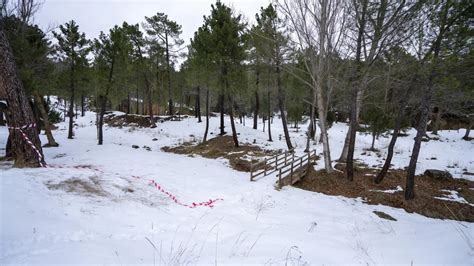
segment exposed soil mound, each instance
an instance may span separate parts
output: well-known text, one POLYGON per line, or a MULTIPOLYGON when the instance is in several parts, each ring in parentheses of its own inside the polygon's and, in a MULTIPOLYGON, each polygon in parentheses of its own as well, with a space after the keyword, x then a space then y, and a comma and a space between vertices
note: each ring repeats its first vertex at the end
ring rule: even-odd
POLYGON ((389 172, 381 184, 374 184, 373 179, 377 173, 377 170, 362 168, 358 168, 352 182, 347 180, 344 173, 336 172, 332 174, 327 174, 324 170, 316 171, 312 168, 308 175, 295 185, 295 187, 311 191, 320 192, 329 195, 340 195, 352 198, 362 198, 366 203, 375 205, 380 204, 404 209, 408 212, 414 212, 428 217, 446 219, 474 222, 474 205, 469 205, 474 203, 474 182, 462 179, 439 179, 431 178, 425 175, 416 176, 415 185, 416 199, 409 201, 405 201, 403 187, 405 186, 406 172, 402 170, 394 170, 389 172), (464 198, 465 202, 439 199, 437 198, 455 198, 453 195, 464 198))
MULTIPOLYGON (((111 114, 104 116, 104 120, 106 124, 112 127, 120 127, 118 128, 127 127, 139 127, 144 128, 149 127, 147 128, 152 128, 156 127, 156 123, 162 123, 166 121, 175 121, 179 118, 175 116, 171 116, 161 117, 157 116, 153 117, 153 120, 150 119, 150 116, 140 115, 127 114, 121 115, 111 114)), ((180 116, 183 118, 187 118, 187 116, 180 116)))
POLYGON ((234 145, 233 140, 231 136, 219 136, 209 140, 205 143, 197 144, 192 142, 184 143, 183 145, 175 147, 163 147, 162 150, 166 152, 171 152, 179 154, 196 154, 208 158, 217 158, 222 157, 228 159, 230 164, 233 169, 240 171, 250 172, 250 164, 258 162, 255 158, 273 155, 276 151, 262 150, 260 147, 244 143, 239 143, 240 147, 236 148, 234 145))

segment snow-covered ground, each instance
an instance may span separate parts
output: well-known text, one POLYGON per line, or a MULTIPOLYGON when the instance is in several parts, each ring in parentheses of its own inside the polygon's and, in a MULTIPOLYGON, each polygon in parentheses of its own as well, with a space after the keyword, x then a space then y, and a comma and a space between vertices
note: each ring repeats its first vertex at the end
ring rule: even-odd
MULTIPOLYGON (((16 169, 3 165, 0 170, 0 264, 42 264, 46 265, 82 264, 119 265, 144 264, 162 265, 201 264, 246 264, 293 265, 350 264, 458 264, 473 265, 473 240, 474 224, 470 223, 428 218, 391 207, 367 205, 358 200, 305 191, 290 187, 277 191, 273 187, 276 178, 273 174, 255 182, 249 182, 249 174, 232 170, 222 158, 215 160, 161 152, 160 147, 201 139, 205 123, 198 124, 192 117, 179 122, 159 123, 155 129, 106 128, 103 147, 96 144, 95 114, 90 112, 85 117, 79 118, 74 140, 67 140, 66 123, 60 123, 54 134, 61 147, 44 149, 47 164, 67 168, 16 169), (101 187, 100 195, 47 189, 70 178, 101 187), (200 207, 192 209, 175 204, 171 199, 142 179, 153 179, 184 203, 198 202, 216 198, 225 199, 215 203, 214 208, 200 207), (374 210, 383 211, 398 221, 383 220, 374 214, 374 210), (78 165, 92 165, 101 171, 71 168, 78 165), (148 146, 151 151, 142 148, 134 149, 131 145, 148 146)), ((474 142, 460 141, 464 132, 440 131, 440 141, 423 142, 417 173, 429 168, 446 169, 456 177, 473 178, 461 175, 465 171, 474 172, 474 142)), ((279 120, 275 119, 272 128, 274 143, 267 142, 267 133, 251 129, 251 118, 246 121, 247 127, 237 125, 240 141, 253 142, 268 149, 284 149, 285 145, 279 120)), ((398 169, 407 166, 413 142, 414 131, 409 131, 410 136, 399 138, 393 163, 398 169)), ((370 147, 371 136, 359 134, 355 156, 371 166, 380 164, 384 159, 363 150, 370 147)), ((347 127, 340 123, 334 125, 329 132, 333 160, 339 156, 347 127)), ((297 132, 291 130, 292 140, 300 153, 305 147, 304 126, 297 132)), ((5 147, 8 132, 5 127, 0 127, 0 147, 5 147)), ((381 137, 375 144, 383 153, 390 139, 381 137)), ((211 119, 210 132, 218 133, 218 117, 211 119)), ((312 145, 321 153, 321 145, 312 145)))

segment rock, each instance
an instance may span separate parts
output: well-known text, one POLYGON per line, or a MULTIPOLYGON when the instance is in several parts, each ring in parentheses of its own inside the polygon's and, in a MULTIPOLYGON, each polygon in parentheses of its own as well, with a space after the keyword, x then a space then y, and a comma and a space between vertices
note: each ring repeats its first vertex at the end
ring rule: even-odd
POLYGON ((143 146, 144 149, 148 151, 151 151, 151 148, 148 146, 143 146))
POLYGON ((438 179, 443 180, 449 180, 453 179, 452 175, 449 172, 440 170, 432 169, 428 169, 424 172, 424 176, 425 175, 429 177, 438 179))
POLYGON ((398 221, 395 218, 391 216, 384 212, 380 211, 373 211, 373 213, 380 217, 380 218, 393 221, 398 221))
POLYGON ((152 141, 157 141, 158 139, 157 138, 153 138, 152 141))
POLYGON ((132 145, 132 148, 137 149, 140 147, 137 145, 132 145))

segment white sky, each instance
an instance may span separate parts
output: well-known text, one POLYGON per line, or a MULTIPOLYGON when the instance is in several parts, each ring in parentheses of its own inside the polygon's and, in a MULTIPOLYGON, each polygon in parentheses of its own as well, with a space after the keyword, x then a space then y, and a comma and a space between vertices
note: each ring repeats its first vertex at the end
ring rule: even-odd
MULTIPOLYGON (((121 25, 124 20, 130 24, 143 23, 145 15, 149 17, 159 12, 164 12, 171 19, 182 25, 183 32, 182 37, 187 45, 195 32, 203 24, 203 15, 210 15, 211 4, 216 1, 210 0, 127 0, 45 0, 41 8, 36 15, 34 22, 40 26, 43 30, 52 29, 72 19, 76 21, 79 26, 80 31, 85 32, 87 38, 92 39, 98 37, 100 31, 106 32, 115 25, 121 25)), ((261 6, 267 6, 270 0, 222 0, 221 2, 233 7, 237 12, 242 14, 253 23, 255 16, 259 11, 261 6)))

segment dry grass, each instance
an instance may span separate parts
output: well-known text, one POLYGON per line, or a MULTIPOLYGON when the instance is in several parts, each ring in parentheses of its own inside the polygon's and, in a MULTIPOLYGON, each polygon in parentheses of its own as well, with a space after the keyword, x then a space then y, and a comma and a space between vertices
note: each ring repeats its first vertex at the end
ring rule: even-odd
POLYGON ((384 180, 381 184, 374 184, 373 179, 377 172, 373 169, 359 167, 355 173, 354 180, 351 182, 346 179, 344 173, 338 172, 327 174, 324 170, 316 171, 312 168, 309 174, 300 182, 294 185, 296 187, 329 195, 340 195, 352 198, 362 198, 366 203, 375 205, 380 204, 404 209, 408 212, 414 212, 428 217, 446 219, 474 222, 474 207, 464 203, 437 199, 434 197, 446 197, 446 192, 441 190, 446 190, 457 191, 459 196, 464 198, 468 202, 474 204, 474 182, 462 179, 452 179, 440 180, 421 175, 415 177, 415 187, 416 199, 409 201, 404 200, 404 191, 398 191, 394 193, 379 192, 385 190, 392 190, 399 186, 403 188, 405 186, 406 172, 402 170, 393 170, 389 172, 384 180))
POLYGON ((88 180, 76 178, 71 178, 63 181, 56 184, 50 183, 52 182, 47 182, 46 185, 50 190, 62 190, 66 192, 80 194, 78 195, 93 196, 99 196, 103 197, 107 196, 107 192, 101 187, 100 182, 97 177, 90 177, 88 180))

